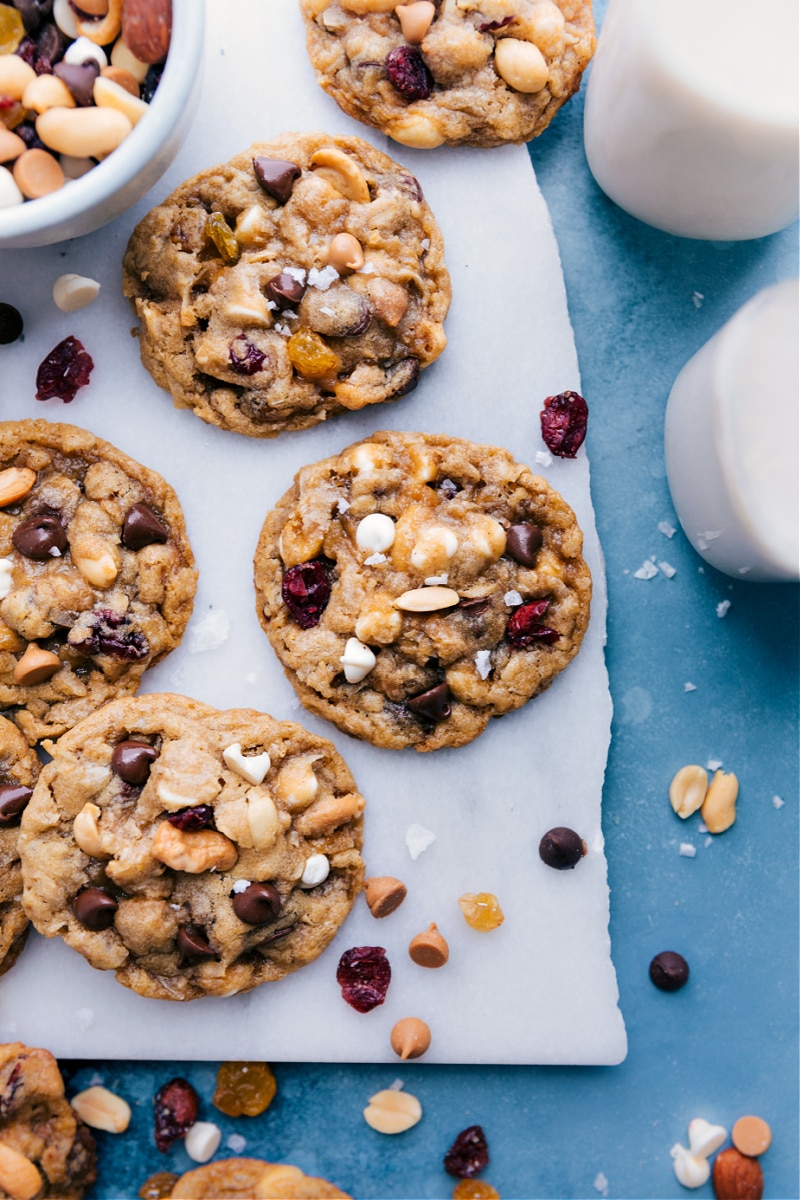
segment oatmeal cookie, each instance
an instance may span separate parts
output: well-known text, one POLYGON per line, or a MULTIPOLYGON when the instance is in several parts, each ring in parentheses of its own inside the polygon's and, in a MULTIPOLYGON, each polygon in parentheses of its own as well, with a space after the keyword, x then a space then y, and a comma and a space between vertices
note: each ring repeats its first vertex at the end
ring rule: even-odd
POLYGON ((18 1042, 0 1045, 0 1200, 10 1196, 28 1195, 38 1200, 79 1200, 95 1180, 96 1172, 95 1142, 89 1130, 77 1117, 64 1095, 64 1084, 55 1058, 47 1050, 30 1048, 18 1042))
POLYGON ((251 147, 227 163, 207 169, 183 184, 136 226, 124 259, 124 288, 141 321, 140 344, 143 363, 179 407, 190 408, 207 423, 259 438, 316 425, 332 413, 398 398, 417 386, 420 370, 434 361, 446 345, 443 325, 451 294, 441 234, 414 176, 360 138, 292 133, 251 147))
POLYGON ((41 738, 56 738, 112 697, 136 691, 143 673, 178 645, 191 613, 197 578, 180 505, 171 487, 158 475, 91 433, 67 424, 28 420, 0 423, 0 709, 17 724, 31 745, 41 738))
POLYGON ((384 431, 300 472, 263 526, 254 562, 258 617, 304 706, 347 732, 381 747, 427 750, 464 745, 481 733, 491 719, 517 708, 548 686, 578 651, 588 620, 592 580, 582 556, 582 535, 571 509, 546 481, 518 463, 504 450, 443 436, 384 431))
POLYGON ((185 697, 157 694, 113 701, 60 738, 23 816, 20 840, 26 912, 44 936, 60 936, 97 968, 114 970, 119 981, 144 996, 177 1000, 230 995, 279 978, 315 959, 333 938, 362 886, 362 798, 347 767, 329 741, 250 709, 220 711, 185 697))
POLYGON ((40 770, 39 761, 15 725, 0 716, 0 976, 12 966, 24 946, 28 929, 28 921, 21 904, 22 880, 17 843, 22 812, 29 801, 40 770))
POLYGON ((348 1195, 324 1180, 307 1176, 298 1167, 282 1164, 271 1164, 260 1160, 245 1158, 236 1158, 216 1161, 188 1172, 178 1179, 171 1193, 172 1200, 335 1200, 350 1200, 348 1195))
POLYGON ((442 0, 435 5, 427 0, 398 5, 396 0, 299 0, 306 24, 308 52, 319 82, 347 114, 381 130, 396 141, 415 148, 430 148, 445 143, 492 147, 508 142, 524 142, 541 133, 577 88, 594 51, 595 41, 591 0, 442 0))

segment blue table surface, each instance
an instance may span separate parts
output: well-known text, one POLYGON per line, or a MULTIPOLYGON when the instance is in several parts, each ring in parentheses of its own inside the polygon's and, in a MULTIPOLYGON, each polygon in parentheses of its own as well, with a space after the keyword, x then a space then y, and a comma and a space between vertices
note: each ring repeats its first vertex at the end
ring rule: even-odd
MULTIPOLYGON (((486 1130, 492 1161, 482 1176, 507 1200, 613 1197, 656 1198, 686 1195, 674 1178, 669 1150, 697 1115, 727 1127, 748 1112, 763 1116, 773 1128, 773 1144, 763 1159, 766 1200, 800 1197, 798 1174, 798 587, 734 581, 704 565, 680 530, 669 540, 657 527, 664 520, 677 527, 665 474, 662 437, 664 407, 673 379, 690 356, 757 290, 797 272, 797 227, 748 243, 711 243, 679 239, 648 228, 614 206, 594 184, 582 147, 583 90, 529 150, 559 241, 590 423, 587 441, 597 522, 607 562, 609 609, 607 660, 615 711, 603 803, 611 898, 611 938, 629 1044, 628 1060, 616 1068, 379 1066, 277 1065, 278 1097, 262 1117, 227 1119, 211 1105, 217 1063, 64 1062, 69 1094, 98 1080, 129 1098, 134 1119, 124 1136, 99 1134, 99 1176, 90 1198, 135 1197, 144 1178, 158 1170, 186 1171, 192 1165, 180 1142, 164 1156, 154 1147, 151 1098, 159 1085, 179 1074, 191 1080, 202 1098, 201 1118, 219 1123, 224 1135, 217 1157, 230 1156, 229 1135, 245 1139, 244 1154, 293 1163, 335 1182, 360 1200, 446 1200, 456 1182, 443 1172, 442 1156, 459 1130, 477 1122, 486 1130), (734 827, 708 845, 694 818, 681 824, 667 801, 668 784, 679 766, 718 759, 740 779, 739 812, 734 827), (417 1127, 394 1139, 370 1130, 360 1116, 368 1097, 397 1078, 420 1099, 425 1114, 417 1127), (674 994, 660 993, 647 978, 651 956, 665 948, 680 951, 692 967, 688 987, 674 994), (676 574, 642 581, 632 574, 652 554, 674 566, 676 574), (695 859, 678 855, 681 840, 698 846, 695 859), (724 618, 716 613, 721 600, 731 602, 724 618)), ((523 459, 532 457, 539 397, 531 397, 531 445, 509 447, 523 459)), ((712 1196, 710 1182, 694 1194, 712 1196)), ((595 4, 601 22, 607 0, 595 4)))

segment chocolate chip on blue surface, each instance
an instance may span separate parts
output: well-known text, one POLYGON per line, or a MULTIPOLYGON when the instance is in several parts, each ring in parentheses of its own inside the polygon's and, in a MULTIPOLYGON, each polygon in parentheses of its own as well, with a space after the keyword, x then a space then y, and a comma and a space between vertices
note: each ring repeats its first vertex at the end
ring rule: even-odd
POLYGON ((291 274, 284 271, 266 283, 265 290, 269 298, 276 304, 279 309, 283 309, 298 304, 306 292, 306 285, 298 280, 291 274))
POLYGON ((128 740, 118 744, 113 751, 111 761, 112 769, 117 776, 127 783, 141 786, 147 781, 152 764, 158 757, 158 752, 155 747, 147 743, 128 740))
POLYGON ((281 910, 282 902, 280 893, 274 885, 267 882, 252 882, 245 890, 233 893, 232 904, 236 916, 243 922, 250 925, 264 925, 276 920, 281 910))
POLYGON ((86 928, 95 932, 106 930, 113 924, 114 916, 118 908, 118 902, 111 894, 101 887, 89 887, 84 889, 75 896, 72 902, 72 910, 77 920, 86 928))
POLYGON ((24 326, 23 318, 19 312, 13 305, 4 302, 0 304, 0 345, 13 343, 21 336, 24 326))
POLYGON ((26 807, 32 795, 32 789, 23 785, 11 784, 0 785, 0 829, 18 825, 21 819, 22 813, 26 807))
POLYGON ((122 533, 122 543, 128 549, 137 551, 148 545, 155 543, 164 544, 168 539, 168 531, 163 522, 149 505, 142 503, 136 503, 128 511, 124 519, 122 533))
POLYGON ((450 716, 451 711, 449 686, 445 681, 433 687, 408 699, 405 702, 407 708, 416 715, 434 723, 438 723, 450 716))
POLYGON ((555 827, 547 832, 542 838, 539 845, 539 855, 543 862, 548 866, 558 870, 573 869, 587 852, 586 842, 573 830, 567 827, 555 827))
POLYGON ((650 963, 649 970, 650 979, 659 990, 672 992, 681 989, 688 981, 690 973, 688 963, 678 952, 665 951, 656 955, 650 963))
POLYGON ((299 165, 283 160, 262 157, 253 158, 253 167, 256 178, 263 190, 283 205, 289 200, 295 183, 302 173, 299 165))
POLYGON ((16 549, 24 556, 35 561, 45 561, 63 554, 67 547, 67 536, 61 518, 53 513, 40 513, 23 522, 14 529, 11 540, 16 549))
POLYGON ((193 965, 216 958, 217 953, 210 944, 204 930, 198 926, 190 924, 178 930, 176 942, 180 957, 179 966, 193 965))
POLYGON ((521 565, 528 567, 534 567, 536 563, 536 556, 543 543, 543 537, 542 530, 536 525, 528 522, 511 525, 507 531, 506 551, 510 557, 521 565))

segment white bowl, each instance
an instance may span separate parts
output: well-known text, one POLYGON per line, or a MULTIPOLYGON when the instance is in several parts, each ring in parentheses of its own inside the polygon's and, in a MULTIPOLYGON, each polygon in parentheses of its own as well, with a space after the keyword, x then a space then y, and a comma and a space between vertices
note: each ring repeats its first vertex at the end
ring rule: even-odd
POLYGON ((187 133, 196 107, 194 101, 200 85, 204 39, 204 0, 173 0, 173 23, 171 45, 162 78, 147 112, 120 146, 106 159, 80 178, 67 184, 61 190, 38 199, 0 210, 0 248, 19 249, 50 244, 91 232, 117 217, 142 197, 157 181, 172 161, 187 133))

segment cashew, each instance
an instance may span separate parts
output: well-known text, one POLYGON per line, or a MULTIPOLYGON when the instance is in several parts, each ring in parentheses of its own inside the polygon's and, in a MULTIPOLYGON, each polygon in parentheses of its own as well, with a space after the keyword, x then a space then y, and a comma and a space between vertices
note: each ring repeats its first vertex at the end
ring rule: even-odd
POLYGON ((679 770, 672 779, 669 790, 669 798, 673 809, 679 817, 686 819, 701 807, 705 798, 708 784, 708 776, 706 770, 697 765, 687 765, 679 770))
POLYGON ((297 755, 287 760, 281 768, 276 781, 275 789, 278 797, 286 808, 292 810, 304 808, 316 797, 319 787, 319 782, 313 768, 313 763, 324 757, 320 754, 297 755))
POLYGON ((151 853, 153 857, 170 868, 192 874, 200 874, 211 869, 230 870, 238 859, 238 849, 231 840, 218 832, 206 829, 192 832, 186 832, 178 829, 165 820, 159 824, 152 844, 151 853))
POLYGON ((377 277, 369 280, 367 287, 367 294, 372 308, 376 316, 392 328, 396 327, 407 311, 409 303, 409 295, 403 287, 383 277, 377 277))
POLYGON ((326 796, 316 801, 296 819, 295 826, 298 832, 307 837, 313 837, 328 833, 356 817, 364 810, 364 800, 359 794, 349 793, 342 796, 326 796))
POLYGON ((258 850, 264 849, 275 841, 281 828, 280 822, 276 806, 268 792, 254 788, 248 792, 247 802, 247 817, 254 848, 258 850))
POLYGON ((36 480, 36 472, 28 468, 10 467, 0 473, 0 509, 22 498, 30 492, 36 480))
POLYGON ((723 832, 732 826, 736 818, 736 804, 739 786, 736 774, 716 770, 701 807, 701 817, 711 834, 723 832))
POLYGON ((71 546, 71 554, 73 563, 85 580, 94 587, 106 589, 114 582, 118 573, 117 558, 109 545, 99 539, 87 539, 80 540, 77 546, 71 546))
POLYGON ((131 1109, 124 1099, 101 1086, 93 1086, 75 1095, 70 1102, 73 1109, 80 1119, 90 1127, 112 1133, 121 1133, 127 1129, 131 1118, 131 1109))
POLYGON ((508 85, 517 91, 530 94, 541 91, 547 83, 549 76, 549 69, 542 53, 533 43, 513 38, 503 38, 497 44, 495 51, 495 66, 498 73, 508 85))
POLYGON ((399 143, 408 147, 426 149, 441 145, 445 139, 444 135, 428 117, 416 114, 406 113, 403 117, 391 124, 388 129, 389 136, 399 143))
POLYGON ((98 827, 98 820, 101 815, 101 810, 95 803, 87 802, 75 818, 73 822, 73 836, 79 848, 90 857, 111 857, 113 852, 106 850, 101 832, 98 827))
POLYGON ((0 1187, 13 1200, 33 1200, 42 1187, 42 1177, 36 1166, 23 1154, 4 1143, 0 1143, 0 1187))
POLYGON ((121 27, 121 19, 124 0, 109 0, 108 12, 101 21, 87 21, 79 20, 77 25, 79 34, 86 37, 99 46, 106 46, 115 41, 119 35, 121 27))
POLYGON ((394 601, 394 606, 405 611, 420 613, 431 612, 449 608, 459 603, 459 596, 457 592, 450 588, 438 586, 433 586, 408 590, 394 601))
POLYGON ((336 147, 325 147, 313 153, 310 160, 313 169, 345 198, 358 203, 370 203, 370 194, 365 177, 357 163, 348 155, 336 147))
POLYGON ((433 21, 435 14, 435 7, 431 0, 416 0, 412 4, 397 4, 394 11, 400 23, 402 33, 407 42, 413 44, 421 44, 433 21))
POLYGON ((406 1091, 387 1089, 378 1092, 370 1098, 369 1106, 363 1110, 363 1116, 369 1126, 377 1131, 386 1134, 396 1134, 406 1131, 418 1123, 422 1115, 422 1109, 418 1099, 406 1091))

